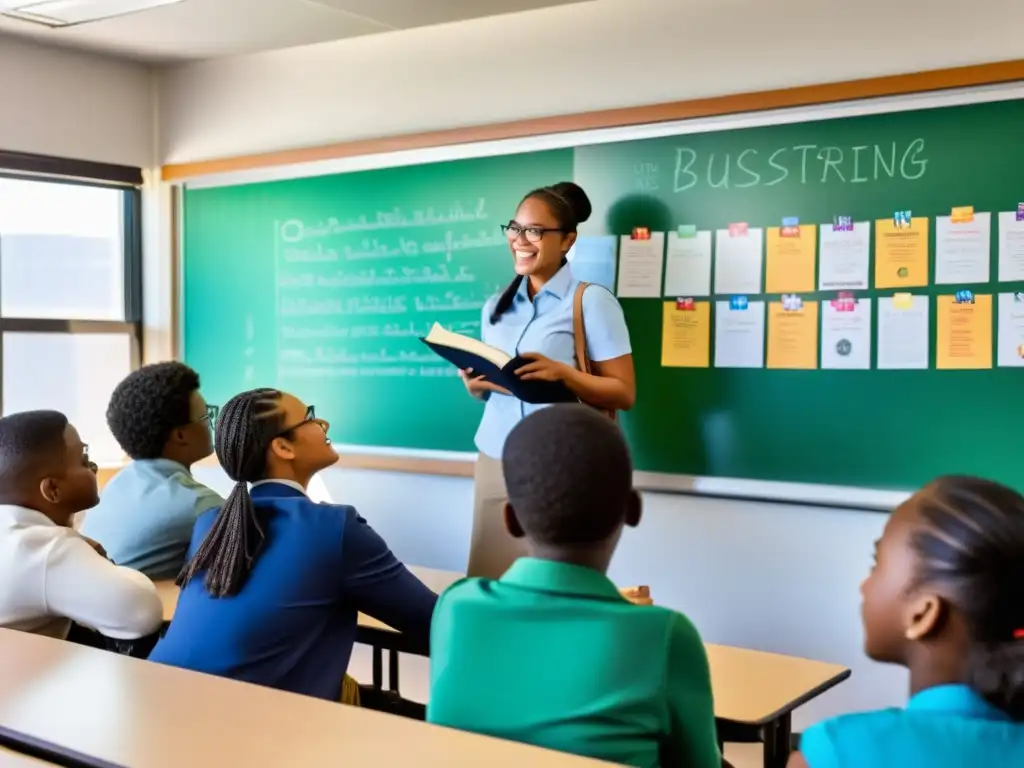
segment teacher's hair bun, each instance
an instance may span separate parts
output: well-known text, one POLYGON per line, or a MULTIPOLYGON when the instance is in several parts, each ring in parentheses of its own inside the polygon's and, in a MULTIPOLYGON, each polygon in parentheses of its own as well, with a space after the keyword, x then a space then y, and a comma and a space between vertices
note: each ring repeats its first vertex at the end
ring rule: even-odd
POLYGON ((569 181, 564 181, 552 185, 550 189, 568 202, 573 211, 577 224, 584 223, 590 218, 592 211, 592 205, 586 193, 579 185, 569 181))

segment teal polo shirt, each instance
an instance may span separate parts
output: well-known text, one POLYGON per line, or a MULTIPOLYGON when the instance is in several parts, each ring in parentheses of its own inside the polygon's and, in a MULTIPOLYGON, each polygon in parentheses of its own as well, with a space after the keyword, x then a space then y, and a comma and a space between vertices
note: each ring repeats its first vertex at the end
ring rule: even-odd
POLYGON ((684 615, 656 606, 638 606, 626 601, 606 575, 589 568, 533 558, 519 558, 500 580, 469 578, 457 582, 440 597, 434 613, 431 635, 431 689, 426 719, 433 723, 633 766, 685 765, 689 768, 720 768, 708 660, 699 633, 684 615))
POLYGON ((913 696, 905 709, 892 709, 847 715, 823 722, 805 731, 800 740, 800 751, 810 768, 1021 768, 1024 764, 1024 723, 1013 722, 1008 715, 990 704, 968 687, 961 685, 946 685, 925 690, 913 696))

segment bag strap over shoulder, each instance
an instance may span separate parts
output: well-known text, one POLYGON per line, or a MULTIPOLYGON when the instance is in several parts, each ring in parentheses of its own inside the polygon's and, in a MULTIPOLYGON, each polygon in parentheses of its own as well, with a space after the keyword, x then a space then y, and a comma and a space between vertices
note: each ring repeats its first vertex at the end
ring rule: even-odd
MULTIPOLYGON (((584 373, 591 374, 591 362, 587 350, 586 328, 584 320, 583 301, 584 293, 590 284, 585 282, 580 282, 576 288, 573 299, 573 330, 577 368, 584 373)), ((613 420, 617 420, 617 411, 597 407, 597 409, 613 420)))
POLYGON ((576 288, 573 301, 573 329, 576 361, 578 369, 585 373, 591 373, 589 357, 587 351, 587 345, 585 325, 583 315, 583 298, 585 290, 591 284, 581 281, 576 288))

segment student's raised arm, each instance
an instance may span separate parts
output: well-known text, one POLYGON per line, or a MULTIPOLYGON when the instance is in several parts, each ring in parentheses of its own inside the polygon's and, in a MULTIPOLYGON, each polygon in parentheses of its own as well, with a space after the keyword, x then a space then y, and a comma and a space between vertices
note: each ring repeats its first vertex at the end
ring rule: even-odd
POLYGON ((385 542, 353 508, 348 507, 342 544, 345 593, 351 596, 360 610, 399 631, 427 639, 429 635, 432 614, 438 596, 412 574, 392 553, 385 542))
POLYGON ((162 624, 162 604, 154 585, 147 577, 136 571, 115 565, 95 551, 89 543, 73 532, 55 541, 47 556, 45 591, 46 606, 49 613, 70 619, 113 639, 130 640, 153 634, 162 624))
POLYGON ((725 764, 718 745, 709 664, 705 648, 697 631, 689 620, 680 614, 675 614, 668 640, 668 666, 666 680, 669 704, 670 740, 662 755, 662 765, 667 766, 686 766, 690 768, 719 768, 725 764))

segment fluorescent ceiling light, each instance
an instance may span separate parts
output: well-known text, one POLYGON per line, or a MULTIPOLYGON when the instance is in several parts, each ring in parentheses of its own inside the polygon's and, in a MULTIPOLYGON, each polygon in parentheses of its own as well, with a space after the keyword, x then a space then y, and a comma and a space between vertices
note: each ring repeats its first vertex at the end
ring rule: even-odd
POLYGON ((184 0, 0 0, 0 14, 52 27, 61 27, 95 21, 151 9, 180 2, 184 0))

